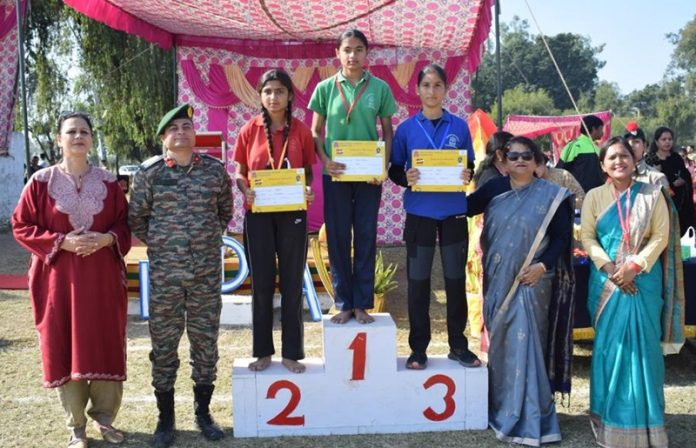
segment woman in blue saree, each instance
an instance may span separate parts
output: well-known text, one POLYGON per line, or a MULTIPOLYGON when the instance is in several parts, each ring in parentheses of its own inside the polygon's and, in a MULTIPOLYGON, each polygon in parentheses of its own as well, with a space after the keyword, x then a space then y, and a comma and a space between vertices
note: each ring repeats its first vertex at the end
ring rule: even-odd
POLYGON ((533 176, 537 163, 543 163, 543 154, 532 140, 522 137, 511 138, 502 151, 508 176, 490 180, 468 198, 470 215, 486 212, 481 242, 483 251, 484 293, 483 311, 485 324, 489 334, 489 425, 501 441, 534 446, 561 440, 553 393, 557 391, 570 392, 570 362, 572 358, 572 321, 574 281, 570 261, 570 246, 573 212, 573 197, 566 189, 533 176))
POLYGON ((582 242, 592 261, 588 294, 588 306, 595 333, 590 383, 590 410, 591 424, 597 443, 604 447, 668 447, 668 440, 664 425, 664 367, 662 342, 666 352, 678 352, 679 346, 675 342, 683 341, 682 330, 683 289, 675 281, 678 276, 673 247, 678 231, 678 219, 670 218, 670 208, 659 186, 633 181, 636 161, 630 145, 622 137, 613 137, 607 141, 600 151, 601 166, 609 177, 609 183, 588 192, 582 211, 582 242))

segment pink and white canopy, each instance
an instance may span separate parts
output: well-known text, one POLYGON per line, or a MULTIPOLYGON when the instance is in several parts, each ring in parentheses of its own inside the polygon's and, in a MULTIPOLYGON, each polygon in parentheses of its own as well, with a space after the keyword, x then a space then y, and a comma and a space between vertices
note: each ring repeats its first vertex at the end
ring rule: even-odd
POLYGON ((252 40, 255 48, 261 41, 286 48, 287 53, 298 51, 301 57, 319 57, 321 54, 308 54, 307 51, 331 51, 334 41, 340 33, 348 29, 357 28, 365 32, 371 44, 379 46, 436 49, 452 54, 468 56, 468 71, 474 71, 480 60, 481 49, 490 29, 492 0, 323 0, 317 1, 297 0, 64 0, 74 9, 113 28, 138 35, 165 48, 178 44, 191 45, 196 39, 207 38, 206 44, 210 45, 210 39, 221 39, 228 44, 230 39, 239 40, 241 44, 252 40), (302 49, 296 44, 309 41, 328 45, 302 49))
MULTIPOLYGON (((479 63, 483 46, 490 29, 493 0, 149 0, 63 0, 72 8, 115 29, 140 36, 165 48, 177 45, 178 101, 194 106, 197 131, 221 131, 228 145, 229 161, 239 129, 259 111, 258 96, 254 87, 262 73, 270 68, 282 68, 290 74, 294 85, 293 115, 309 124, 313 116, 306 106, 317 83, 335 73, 339 66, 334 50, 336 38, 345 30, 356 28, 364 32, 370 42, 369 71, 389 84, 397 102, 399 112, 391 119, 395 125, 420 108, 420 100, 415 89, 418 71, 428 63, 434 62, 444 66, 451 84, 445 104, 451 113, 464 114, 470 111, 470 80, 479 63)), ((381 244, 392 244, 401 242, 404 218, 401 187, 386 182, 378 217, 377 241, 381 244)), ((323 197, 321 176, 314 176, 315 199, 308 212, 309 229, 317 229, 323 222, 322 206, 323 197)), ((244 213, 241 194, 235 191, 235 214, 228 228, 241 233, 244 213)), ((322 171, 319 161, 314 172, 322 171)), ((233 164, 227 164, 231 173, 235 168, 233 164)))
POLYGON ((503 128, 504 130, 513 134, 513 135, 534 138, 545 135, 550 135, 555 155, 558 155, 563 147, 571 140, 578 136, 580 132, 580 124, 583 118, 588 115, 594 115, 601 119, 604 124, 604 134, 601 141, 606 141, 611 135, 611 125, 612 111, 602 111, 589 114, 560 116, 509 115, 503 128))

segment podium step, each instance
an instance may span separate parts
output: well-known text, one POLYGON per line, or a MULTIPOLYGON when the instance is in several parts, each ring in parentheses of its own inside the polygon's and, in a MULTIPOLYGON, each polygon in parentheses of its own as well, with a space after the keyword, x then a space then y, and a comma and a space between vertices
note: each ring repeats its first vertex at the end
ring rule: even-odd
POLYGON ((262 372, 251 372, 247 366, 252 359, 235 359, 232 375, 234 437, 270 437, 290 435, 314 435, 417 432, 474 429, 486 429, 488 419, 488 368, 465 368, 443 356, 430 357, 427 370, 410 370, 405 368, 406 358, 396 358, 396 327, 389 314, 376 314, 373 324, 359 324, 354 319, 343 325, 331 323, 329 316, 323 319, 324 357, 304 360, 307 370, 301 374, 290 373, 276 358, 270 367, 262 372))

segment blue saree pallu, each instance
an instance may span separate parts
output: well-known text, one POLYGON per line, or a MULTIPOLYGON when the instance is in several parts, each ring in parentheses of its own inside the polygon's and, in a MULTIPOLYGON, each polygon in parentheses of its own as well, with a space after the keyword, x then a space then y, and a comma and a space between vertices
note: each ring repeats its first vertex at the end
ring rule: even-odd
MULTIPOLYGON (((664 425, 665 404, 663 391, 665 372, 661 342, 664 332, 668 343, 673 332, 665 326, 663 310, 671 315, 676 310, 677 324, 673 328, 680 329, 678 318, 684 305, 664 291, 675 288, 664 277, 674 278, 673 243, 663 253, 662 259, 657 261, 648 272, 643 272, 635 277, 636 294, 624 293, 608 279, 608 275, 591 264, 590 279, 588 291, 588 308, 593 320, 595 335, 591 371, 590 410, 591 424, 598 444, 607 447, 668 447, 668 440, 664 425)), ((646 243, 644 236, 657 202, 662 196, 658 188, 636 181, 630 188, 630 249, 624 249, 618 208, 615 202, 599 215, 596 225, 596 239, 609 257, 618 265, 624 263, 627 257, 639 251, 646 243)), ((626 191, 618 199, 623 208, 626 200, 626 191)), ((670 228, 670 241, 674 234, 670 228)))

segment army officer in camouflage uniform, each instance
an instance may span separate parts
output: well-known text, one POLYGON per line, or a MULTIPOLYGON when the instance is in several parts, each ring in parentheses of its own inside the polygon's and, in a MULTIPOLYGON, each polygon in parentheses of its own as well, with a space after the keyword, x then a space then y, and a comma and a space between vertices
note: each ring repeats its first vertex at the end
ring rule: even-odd
POLYGON ((129 223, 133 233, 147 245, 150 268, 151 291, 149 328, 152 342, 150 357, 159 418, 153 442, 156 447, 168 447, 174 440, 174 389, 179 363, 177 349, 185 327, 188 333, 194 388, 196 423, 208 440, 219 440, 225 435, 210 417, 209 405, 213 391, 218 357, 217 343, 221 305, 221 270, 220 251, 222 234, 232 216, 231 182, 223 164, 215 158, 194 152, 195 132, 192 120, 193 110, 189 105, 182 105, 168 112, 159 123, 157 134, 163 143, 164 155, 151 158, 142 164, 134 179, 129 214, 129 223))

